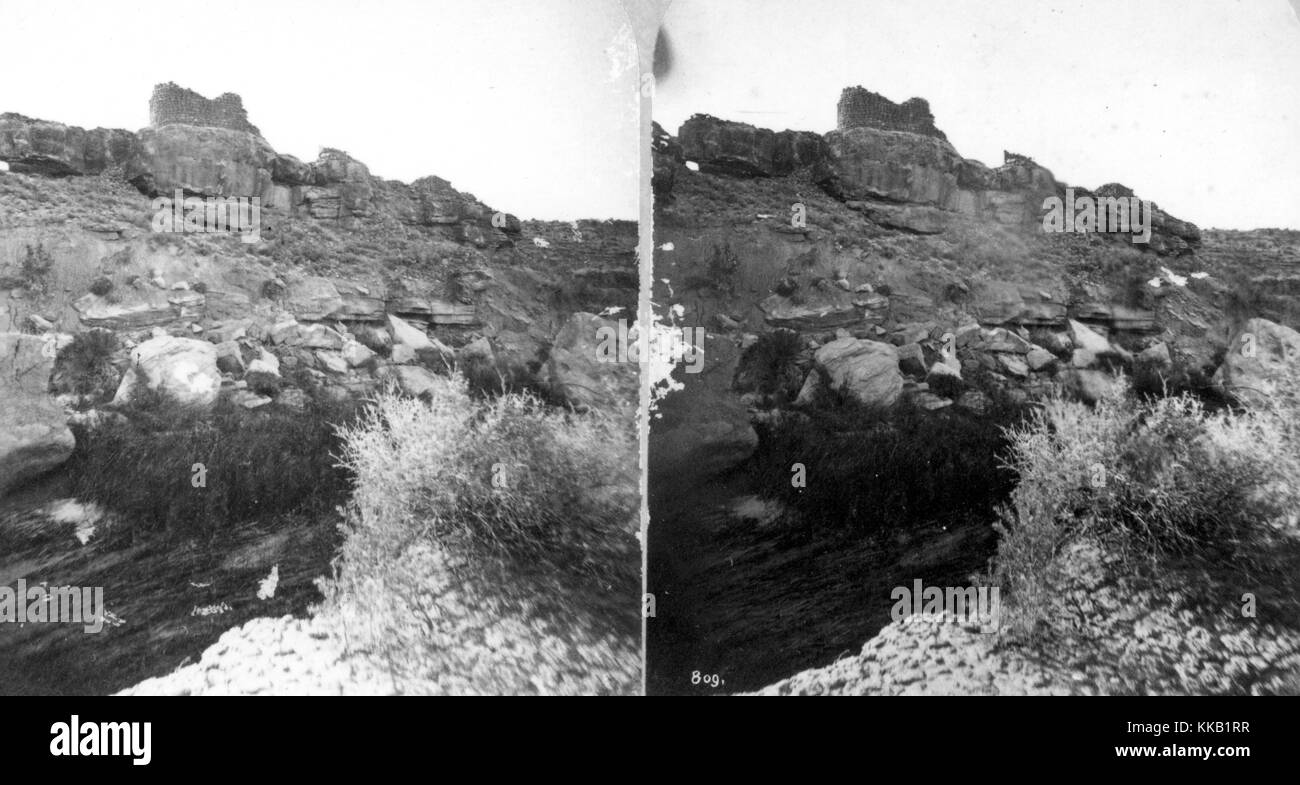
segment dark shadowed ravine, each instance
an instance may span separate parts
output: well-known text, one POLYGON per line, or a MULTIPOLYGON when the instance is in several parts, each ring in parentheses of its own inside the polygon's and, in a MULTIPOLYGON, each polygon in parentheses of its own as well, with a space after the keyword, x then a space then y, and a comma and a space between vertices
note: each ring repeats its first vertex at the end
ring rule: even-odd
POLYGON ((737 517, 738 506, 754 506, 752 486, 742 470, 686 491, 652 494, 648 585, 656 600, 656 616, 648 621, 647 694, 723 694, 757 689, 808 669, 827 665, 843 655, 853 655, 890 620, 892 588, 919 579, 930 585, 968 584, 970 574, 984 569, 995 548, 995 536, 989 524, 917 527, 906 533, 864 533, 785 519, 766 523, 737 517), (716 675, 718 687, 707 683, 716 675), (698 670, 700 683, 691 684, 698 670))
POLYGON ((48 511, 67 497, 66 479, 57 473, 0 501, 0 585, 14 587, 21 578, 30 586, 44 581, 51 586, 103 587, 104 606, 120 624, 109 622, 100 633, 85 633, 80 625, 43 623, 0 624, 0 695, 46 694, 79 695, 111 694, 147 678, 163 675, 198 657, 226 631, 258 616, 306 615, 309 606, 321 600, 313 580, 327 572, 338 541, 335 521, 286 516, 271 522, 237 526, 214 537, 199 539, 175 538, 164 534, 140 536, 134 543, 93 536, 83 545, 75 535, 75 523, 53 519, 48 511), (273 596, 262 600, 257 594, 274 567, 279 578, 273 596))

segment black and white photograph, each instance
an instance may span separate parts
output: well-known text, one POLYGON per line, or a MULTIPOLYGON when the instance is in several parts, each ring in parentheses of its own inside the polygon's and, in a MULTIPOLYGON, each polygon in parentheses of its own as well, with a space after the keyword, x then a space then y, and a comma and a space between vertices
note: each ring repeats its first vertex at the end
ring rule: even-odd
POLYGON ((1132 758, 1181 759, 1240 775, 1246 761, 1284 764, 1291 724, 1272 703, 1230 699, 1300 696, 1300 0, 236 0, 196 7, 151 0, 0 0, 0 697, 0 744, 15 769, 82 778, 102 771, 312 776, 309 767, 411 767, 439 756, 529 765, 574 747, 611 756, 639 741, 638 763, 720 753, 726 735, 791 748, 835 747, 842 731, 896 759, 967 766, 938 747, 1009 748, 1023 769, 1133 769, 1132 758), (500 755, 476 716, 299 698, 430 697, 933 697, 818 725, 775 710, 723 728, 712 713, 648 719, 634 707, 581 726, 520 713, 500 755), (1066 703, 947 705, 961 697, 1120 697, 1066 703), (1155 706, 1156 695, 1219 698, 1155 706))
POLYGON ((222 4, 220 26, 179 25, 174 3, 3 3, 0 98, 0 695, 632 695, 642 693, 638 365, 603 361, 598 342, 637 309, 638 65, 635 37, 619 4, 599 1, 343 2, 222 4))
POLYGON ((656 374, 648 457, 649 485, 647 691, 651 695, 1293 695, 1300 692, 1300 397, 1300 83, 1300 26, 1293 3, 1279 2, 722 2, 673 0, 658 32, 654 113, 654 303, 656 322, 686 349, 671 375, 656 374))

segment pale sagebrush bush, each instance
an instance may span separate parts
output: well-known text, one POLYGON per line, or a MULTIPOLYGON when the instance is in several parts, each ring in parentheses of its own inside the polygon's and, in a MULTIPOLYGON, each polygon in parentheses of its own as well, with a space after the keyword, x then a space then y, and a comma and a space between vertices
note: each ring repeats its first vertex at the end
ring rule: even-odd
POLYGON ((1094 408, 1056 398, 1044 402, 1023 424, 1007 429, 1010 444, 1006 465, 1020 478, 1007 505, 999 511, 1000 522, 994 525, 1000 535, 995 573, 997 579, 1015 600, 1008 606, 1007 622, 1011 628, 1032 628, 1035 622, 1049 612, 1054 585, 1060 580, 1062 566, 1057 556, 1090 525, 1088 511, 1095 494, 1106 491, 1094 480, 1105 480, 1107 486, 1114 478, 1096 471, 1110 472, 1122 436, 1136 417, 1125 413, 1120 402, 1108 397, 1094 408))
POLYGON ((1260 581, 1280 572, 1285 561, 1279 544, 1289 530, 1293 534, 1300 466, 1295 420, 1300 408, 1280 397, 1261 410, 1209 413, 1189 395, 1141 402, 1116 395, 1091 408, 1075 402, 1050 400, 1023 426, 1010 430, 1011 448, 1008 464, 1021 478, 1008 507, 1002 510, 996 575, 1012 596, 1009 620, 1012 631, 1029 632, 1051 612, 1053 595, 1068 565, 1059 557, 1069 544, 1084 541, 1101 542, 1132 567, 1142 566, 1149 574, 1169 576, 1174 565, 1200 564, 1202 572, 1237 572, 1260 581))
POLYGON ((618 692, 636 689, 639 615, 638 488, 635 431, 631 424, 596 413, 580 415, 546 408, 531 396, 510 394, 492 400, 473 397, 463 377, 442 377, 427 401, 386 394, 375 400, 355 425, 342 429, 343 463, 356 475, 356 488, 344 527, 345 539, 333 578, 321 582, 327 607, 342 612, 352 644, 382 657, 398 672, 469 692, 564 691, 618 692), (493 485, 503 468, 509 488, 493 485))
POLYGON ((343 429, 344 463, 356 472, 359 484, 353 500, 367 524, 413 531, 451 547, 472 549, 477 556, 514 561, 552 571, 591 575, 608 584, 622 568, 617 557, 626 555, 636 532, 636 483, 635 432, 600 414, 580 416, 547 408, 528 394, 511 394, 484 400, 473 400, 462 377, 445 378, 428 403, 391 395, 380 397, 355 426, 343 429), (503 477, 509 487, 497 487, 492 480, 503 477))
POLYGON ((1230 413, 1207 421, 1206 438, 1221 460, 1248 465, 1257 473, 1258 479, 1252 487, 1248 502, 1263 515, 1280 535, 1290 537, 1300 535, 1300 388, 1300 373, 1290 372, 1263 406, 1230 413))

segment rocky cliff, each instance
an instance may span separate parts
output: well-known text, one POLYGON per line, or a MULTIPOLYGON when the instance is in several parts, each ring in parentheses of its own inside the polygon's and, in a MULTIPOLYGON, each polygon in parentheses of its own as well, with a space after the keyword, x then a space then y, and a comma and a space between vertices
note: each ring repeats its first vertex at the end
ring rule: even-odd
MULTIPOLYGON (((505 379, 551 387, 563 400, 566 371, 547 367, 553 341, 573 314, 636 307, 635 224, 609 221, 535 222, 495 210, 436 176, 405 183, 380 179, 344 151, 327 148, 310 164, 272 149, 246 117, 236 95, 208 100, 174 85, 160 85, 150 106, 155 125, 140 131, 83 129, 14 114, 0 115, 0 160, 10 165, 0 179, 0 331, 65 345, 79 332, 108 329, 122 338, 115 361, 121 373, 140 362, 135 346, 164 336, 210 344, 221 393, 252 407, 270 403, 295 385, 280 385, 275 397, 250 391, 244 377, 254 366, 354 395, 391 379, 417 386, 421 368, 415 351, 403 350, 395 321, 414 327, 408 341, 441 346, 450 361, 471 345, 473 362, 501 371, 505 379), (179 190, 186 198, 253 197, 260 199, 260 242, 218 231, 159 231, 156 197, 171 197, 179 190)), ((76 409, 103 402, 104 396, 84 393, 61 401, 76 409)))
MULTIPOLYGON (((1207 232, 1152 205, 1149 243, 1119 232, 1045 232, 1044 200, 1066 198, 1068 186, 1027 156, 1011 155, 997 168, 963 157, 940 130, 927 126, 928 106, 906 102, 900 106, 861 88, 850 88, 840 103, 841 127, 829 132, 773 131, 703 115, 689 118, 675 137, 655 126, 654 165, 656 208, 655 302, 685 308, 676 321, 708 329, 706 373, 680 376, 687 389, 667 400, 653 441, 675 445, 679 435, 717 433, 725 450, 748 441, 739 391, 731 389, 742 352, 758 335, 778 329, 796 330, 809 352, 805 368, 815 365, 812 353, 831 341, 847 337, 890 344, 909 360, 901 366, 906 393, 933 407, 979 402, 979 395, 962 400, 931 394, 926 381, 935 366, 1029 395, 1065 388, 1095 392, 1118 356, 1130 372, 1140 357, 1166 379, 1208 385, 1240 320, 1256 314, 1295 327, 1289 255, 1295 253, 1294 238, 1261 243, 1267 250, 1243 264, 1236 233, 1207 232), (702 431, 687 419, 679 432, 676 409, 718 414, 702 431), (1263 312, 1244 314, 1242 297, 1253 298, 1263 312), (714 387, 707 403, 693 398, 705 387, 714 387)), ((1093 189, 1068 187, 1074 197, 1134 197, 1132 190, 1112 182, 1093 189)), ((761 410, 773 401, 750 398, 743 403, 761 410)))

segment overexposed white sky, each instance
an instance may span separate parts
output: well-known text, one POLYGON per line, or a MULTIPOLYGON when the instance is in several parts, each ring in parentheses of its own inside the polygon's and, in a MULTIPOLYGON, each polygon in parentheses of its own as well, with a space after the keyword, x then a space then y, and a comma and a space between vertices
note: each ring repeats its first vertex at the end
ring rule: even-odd
POLYGON ((637 218, 637 51, 618 0, 227 0, 214 4, 126 0, 120 2, 0 0, 0 110, 86 127, 140 129, 148 124, 148 100, 155 83, 173 81, 211 98, 226 91, 240 94, 251 120, 277 150, 311 161, 323 146, 345 149, 380 177, 408 181, 437 174, 494 207, 529 219, 637 218))
POLYGON ((674 135, 684 120, 697 111, 775 129, 832 131, 841 88, 860 84, 898 102, 914 96, 928 98, 937 123, 962 155, 998 166, 1004 149, 1032 156, 1066 183, 1090 187, 1120 181, 1175 215, 1208 228, 1300 227, 1300 29, 1295 0, 900 0, 673 0, 664 21, 673 55, 673 67, 655 86, 655 119, 674 135))

